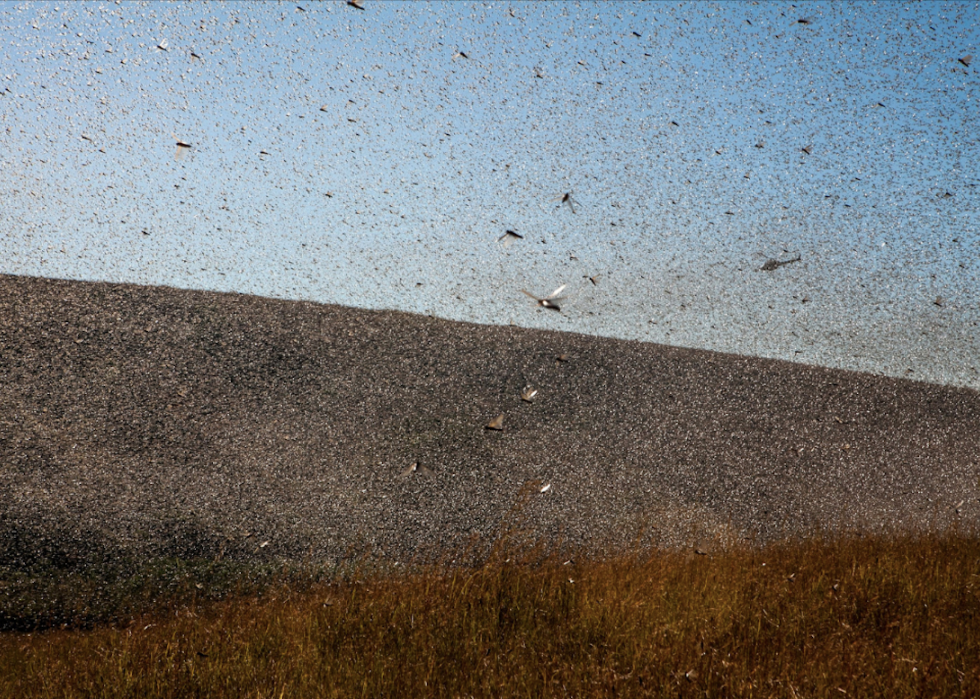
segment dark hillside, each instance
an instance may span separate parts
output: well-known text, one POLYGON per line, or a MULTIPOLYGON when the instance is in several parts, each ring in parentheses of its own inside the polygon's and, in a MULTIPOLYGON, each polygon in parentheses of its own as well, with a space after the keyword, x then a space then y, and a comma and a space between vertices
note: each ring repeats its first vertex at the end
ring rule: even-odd
POLYGON ((966 390, 781 362, 577 335, 444 321, 427 317, 208 292, 0 276, 0 565, 20 567, 44 562, 65 565, 116 553, 333 559, 365 549, 398 561, 431 547, 456 546, 475 536, 491 540, 524 491, 523 522, 538 537, 598 547, 628 541, 641 529, 663 544, 688 544, 722 534, 768 538, 824 526, 944 526, 958 518, 972 525, 980 521, 980 394, 966 390), (528 384, 540 391, 532 404, 521 401, 520 390, 528 384), (503 412, 503 431, 486 431, 483 425, 503 412), (424 467, 402 479, 399 475, 416 460, 424 467))

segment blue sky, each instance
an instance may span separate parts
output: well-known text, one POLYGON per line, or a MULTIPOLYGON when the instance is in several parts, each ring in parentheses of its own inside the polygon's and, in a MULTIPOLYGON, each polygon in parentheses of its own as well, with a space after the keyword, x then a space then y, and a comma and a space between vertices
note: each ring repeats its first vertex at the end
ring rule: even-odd
POLYGON ((548 328, 779 358, 980 388, 980 128, 980 61, 967 67, 957 59, 980 54, 980 6, 976 3, 719 3, 389 3, 366 0, 363 12, 339 2, 145 4, 139 3, 2 3, 0 22, 0 273, 222 290, 416 312, 475 322, 548 328), (571 297, 560 313, 536 308, 520 289, 544 295, 563 283, 571 297), (496 240, 509 227, 526 236, 507 248, 496 240), (786 259, 802 259, 768 273, 759 269, 769 258, 786 259), (555 199, 569 190, 579 204, 575 213, 555 199), (193 147, 175 159, 177 139, 193 147))

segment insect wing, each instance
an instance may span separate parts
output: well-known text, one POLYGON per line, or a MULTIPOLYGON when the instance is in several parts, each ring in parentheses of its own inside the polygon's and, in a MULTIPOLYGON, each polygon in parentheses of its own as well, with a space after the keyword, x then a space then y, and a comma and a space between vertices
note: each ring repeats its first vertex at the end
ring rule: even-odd
POLYGON ((498 242, 502 242, 502 243, 505 248, 510 246, 511 244, 517 240, 522 240, 523 236, 516 232, 512 230, 507 230, 503 235, 498 238, 498 242))
POLYGON ((486 430, 502 431, 503 427, 504 415, 500 414, 484 426, 486 430))

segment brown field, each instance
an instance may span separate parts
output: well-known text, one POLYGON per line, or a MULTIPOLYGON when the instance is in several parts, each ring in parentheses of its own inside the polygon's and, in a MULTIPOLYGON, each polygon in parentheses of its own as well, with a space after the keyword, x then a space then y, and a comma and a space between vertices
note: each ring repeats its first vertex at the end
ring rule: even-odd
POLYGON ((611 697, 615 696, 876 697, 977 696, 980 682, 980 538, 951 533, 921 537, 848 537, 834 541, 808 540, 707 553, 649 552, 602 562, 496 554, 479 569, 431 569, 395 576, 368 572, 340 584, 271 585, 258 595, 236 596, 221 602, 175 605, 113 627, 0 635, 0 696, 9 697, 369 697, 611 697))

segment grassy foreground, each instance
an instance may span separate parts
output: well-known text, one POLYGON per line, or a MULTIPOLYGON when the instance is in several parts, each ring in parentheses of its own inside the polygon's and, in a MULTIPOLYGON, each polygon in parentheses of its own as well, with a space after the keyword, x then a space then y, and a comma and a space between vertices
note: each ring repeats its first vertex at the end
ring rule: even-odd
POLYGON ((604 696, 913 697, 980 696, 980 539, 952 532, 941 536, 849 538, 833 541, 808 540, 711 554, 656 552, 604 561, 494 558, 477 570, 427 570, 398 577, 370 573, 344 583, 276 584, 257 594, 198 604, 184 604, 137 618, 123 626, 0 634, 0 697, 377 697, 388 696, 481 697, 604 696))

